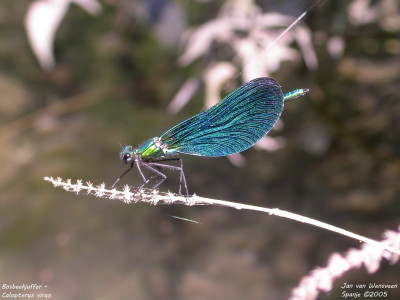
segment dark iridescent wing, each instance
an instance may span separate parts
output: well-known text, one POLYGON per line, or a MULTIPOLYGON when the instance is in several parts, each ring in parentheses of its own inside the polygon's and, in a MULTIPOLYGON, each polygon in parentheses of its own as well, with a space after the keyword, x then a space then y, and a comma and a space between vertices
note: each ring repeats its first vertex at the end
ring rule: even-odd
POLYGON ((161 141, 167 146, 169 150, 192 155, 207 156, 213 157, 224 156, 244 151, 252 146, 269 132, 281 115, 283 108, 284 95, 279 84, 272 78, 263 77, 255 79, 245 84, 230 94, 223 100, 214 106, 207 110, 182 122, 169 130, 160 137, 161 141))

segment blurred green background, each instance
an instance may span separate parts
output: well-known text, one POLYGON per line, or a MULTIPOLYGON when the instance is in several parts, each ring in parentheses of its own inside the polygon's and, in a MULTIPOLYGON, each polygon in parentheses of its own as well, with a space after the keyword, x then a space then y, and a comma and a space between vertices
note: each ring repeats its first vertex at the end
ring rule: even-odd
MULTIPOLYGON (((204 109, 204 84, 199 88, 190 102, 176 114, 167 112, 168 104, 186 80, 191 77, 200 78, 210 62, 225 60, 235 62, 235 53, 228 45, 216 41, 205 55, 184 67, 177 63, 185 48, 184 31, 218 18, 224 1, 137 1, 103 0, 101 14, 91 15, 77 5, 71 5, 57 30, 54 42, 55 67, 47 72, 41 68, 29 44, 23 21, 32 1, 2 1, 0 6, 0 284, 34 283, 47 285, 53 299, 286 299, 302 277, 316 266, 325 266, 330 254, 359 246, 357 241, 309 226, 259 213, 215 207, 151 206, 144 204, 127 204, 64 192, 43 181, 44 175, 110 184, 126 169, 119 159, 120 144, 137 145, 204 109), (163 19, 168 9, 178 12, 172 19, 179 22, 172 38, 164 36, 170 23, 163 19), (171 215, 192 219, 202 223, 197 224, 174 219, 171 215)), ((400 155, 400 9, 397 1, 373 2, 361 15, 370 19, 358 21, 356 1, 328 1, 312 10, 301 24, 310 31, 319 66, 309 69, 300 54, 298 62, 286 61, 270 75, 278 79, 285 92, 298 88, 310 88, 310 94, 287 104, 283 113, 281 130, 271 132, 270 136, 285 139, 284 147, 269 152, 253 148, 242 153, 240 168, 226 158, 183 157, 190 192, 203 196, 286 210, 320 220, 374 239, 381 239, 383 231, 399 227, 400 155), (382 3, 393 6, 388 12, 382 3)), ((385 262, 377 273, 370 275, 363 269, 350 272, 336 281, 332 293, 322 295, 320 299, 339 299, 343 282, 399 284, 400 265, 391 266, 385 262)), ((275 12, 297 17, 314 2, 308 1, 257 1, 258 8, 264 13, 275 12)), ((241 83, 239 66, 236 77, 222 88, 221 97, 241 83)), ((161 190, 177 191, 178 179, 172 172, 161 190)), ((137 185, 140 178, 132 171, 122 182, 137 185)), ((388 299, 400 299, 400 289, 390 291, 388 299)), ((298 43, 292 42, 293 51, 298 51, 298 43)))

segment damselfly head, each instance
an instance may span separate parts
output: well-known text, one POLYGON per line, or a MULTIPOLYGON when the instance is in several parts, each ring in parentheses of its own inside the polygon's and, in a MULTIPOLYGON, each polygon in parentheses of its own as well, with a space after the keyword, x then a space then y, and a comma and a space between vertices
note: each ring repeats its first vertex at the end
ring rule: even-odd
POLYGON ((131 152, 132 154, 132 146, 125 146, 120 153, 120 159, 126 164, 132 162, 133 158, 131 152))

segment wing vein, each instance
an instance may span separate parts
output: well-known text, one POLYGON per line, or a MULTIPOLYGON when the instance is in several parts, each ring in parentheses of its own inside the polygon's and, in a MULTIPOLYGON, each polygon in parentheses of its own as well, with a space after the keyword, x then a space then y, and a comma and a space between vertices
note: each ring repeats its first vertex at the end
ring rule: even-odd
POLYGON ((162 141, 168 148, 181 153, 204 156, 224 156, 243 151, 251 147, 271 130, 279 118, 282 112, 284 99, 280 85, 273 78, 262 77, 253 80, 245 84, 230 94, 223 100, 206 111, 202 112, 175 126, 165 133, 160 137, 162 141))

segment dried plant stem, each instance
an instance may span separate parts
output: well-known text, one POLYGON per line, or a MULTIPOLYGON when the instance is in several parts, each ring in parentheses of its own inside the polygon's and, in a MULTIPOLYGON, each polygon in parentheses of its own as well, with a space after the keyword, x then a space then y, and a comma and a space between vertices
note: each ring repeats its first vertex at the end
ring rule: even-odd
POLYGON ((181 204, 190 206, 199 205, 212 205, 229 207, 241 210, 248 210, 264 212, 269 214, 286 218, 312 225, 341 234, 368 244, 378 246, 395 254, 400 255, 400 250, 394 248, 376 241, 323 222, 275 208, 273 209, 233 202, 201 197, 196 195, 187 197, 170 193, 161 193, 155 190, 151 191, 146 189, 131 192, 131 188, 126 185, 122 191, 116 189, 108 190, 104 183, 96 186, 89 182, 84 185, 81 180, 77 180, 76 184, 72 184, 70 179, 64 181, 60 178, 55 179, 51 177, 44 177, 44 180, 51 182, 56 187, 61 187, 67 191, 74 192, 78 194, 82 191, 96 196, 96 197, 119 200, 128 203, 146 202, 153 205, 162 204, 181 204))
MULTIPOLYGON (((386 260, 393 266, 399 259, 399 255, 383 250, 382 247, 378 247, 374 245, 364 244, 359 249, 351 248, 343 254, 336 252, 331 254, 325 267, 316 267, 307 275, 303 277, 297 287, 292 290, 292 294, 289 300, 316 300, 321 292, 328 292, 332 290, 335 280, 341 277, 347 272, 353 269, 365 268, 370 275, 374 273, 380 268, 382 260, 386 260)), ((388 230, 384 232, 381 244, 392 245, 395 249, 400 247, 400 227, 396 230, 388 230)), ((393 289, 398 287, 397 283, 389 284, 384 283, 385 288, 393 289)), ((342 290, 341 298, 346 298, 345 295, 342 290)))

